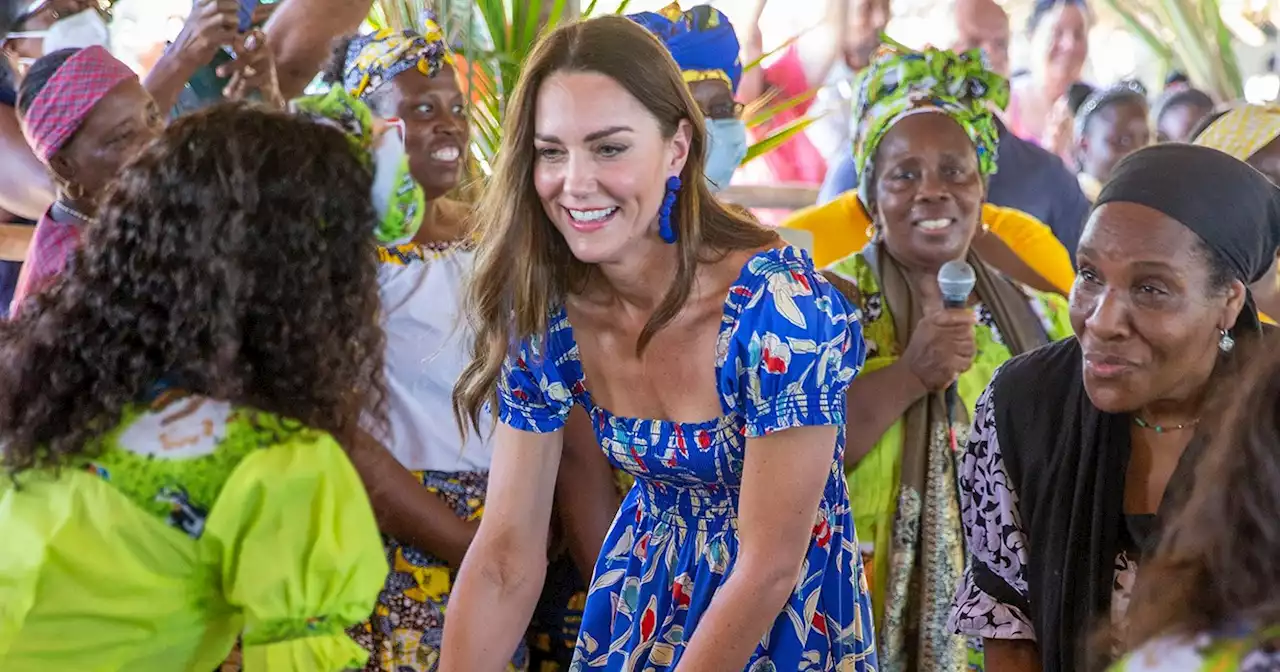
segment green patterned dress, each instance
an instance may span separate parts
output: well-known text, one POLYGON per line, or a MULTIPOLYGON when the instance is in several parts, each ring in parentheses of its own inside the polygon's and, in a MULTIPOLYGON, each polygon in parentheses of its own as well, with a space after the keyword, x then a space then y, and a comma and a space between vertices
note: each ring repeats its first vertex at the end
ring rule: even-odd
MULTIPOLYGON (((950 604, 962 575, 965 559, 955 470, 945 426, 930 428, 929 444, 906 452, 906 424, 901 417, 882 436, 864 458, 846 474, 857 532, 868 568, 876 617, 876 629, 881 670, 926 670, 944 672, 981 668, 982 655, 962 638, 946 634, 945 627, 950 604), (903 452, 913 454, 927 450, 926 481, 919 489, 903 482, 903 452), (912 600, 919 601, 919 608, 908 608, 912 600)), ((900 355, 893 315, 875 271, 861 252, 830 265, 827 270, 855 286, 867 352, 866 375, 898 362, 900 355)), ((991 312, 981 302, 971 307, 979 318, 975 333, 976 353, 972 367, 958 378, 958 395, 967 417, 975 403, 996 369, 1011 357, 991 312)), ((1038 292, 1019 286, 1049 338, 1056 341, 1071 334, 1065 300, 1060 296, 1038 292)), ((958 417, 953 427, 962 439, 968 424, 958 417)))

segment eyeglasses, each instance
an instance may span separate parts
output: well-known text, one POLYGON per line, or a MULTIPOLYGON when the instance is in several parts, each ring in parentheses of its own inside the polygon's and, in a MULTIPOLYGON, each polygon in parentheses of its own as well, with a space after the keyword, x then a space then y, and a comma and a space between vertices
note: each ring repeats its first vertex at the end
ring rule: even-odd
POLYGON ((744 104, 737 102, 722 102, 707 107, 703 110, 706 117, 710 119, 736 119, 740 117, 744 109, 744 104))

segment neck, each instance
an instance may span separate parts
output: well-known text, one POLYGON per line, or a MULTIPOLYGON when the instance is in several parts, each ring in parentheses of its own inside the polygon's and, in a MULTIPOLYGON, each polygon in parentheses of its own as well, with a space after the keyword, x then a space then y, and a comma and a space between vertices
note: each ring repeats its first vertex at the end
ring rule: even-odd
POLYGON ((94 209, 91 204, 85 204, 62 195, 56 201, 50 211, 52 218, 56 221, 67 223, 87 223, 95 214, 94 209))
POLYGON ((616 262, 597 264, 597 271, 605 286, 604 290, 616 301, 639 312, 648 314, 654 311, 670 288, 678 266, 678 249, 676 245, 665 243, 656 238, 646 240, 635 245, 635 252, 616 262))
POLYGON ((1148 424, 1169 427, 1180 425, 1189 425, 1199 420, 1203 402, 1203 392, 1204 386, 1200 386, 1196 393, 1179 398, 1156 400, 1140 408, 1135 414, 1148 424))
POLYGON ((443 211, 445 200, 437 198, 426 202, 422 223, 414 237, 414 242, 419 244, 452 242, 461 237, 459 223, 443 211))

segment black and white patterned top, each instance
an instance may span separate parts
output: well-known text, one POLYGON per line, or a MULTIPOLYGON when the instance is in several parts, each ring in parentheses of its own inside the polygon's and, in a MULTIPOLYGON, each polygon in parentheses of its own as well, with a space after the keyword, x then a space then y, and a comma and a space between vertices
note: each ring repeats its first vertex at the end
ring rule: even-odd
MULTIPOLYGON (((986 639, 1036 640, 1036 633, 1030 617, 1018 607, 984 591, 974 579, 974 568, 980 566, 1000 579, 1023 600, 1027 599, 1027 538, 1018 505, 1018 496, 1010 483, 997 437, 994 412, 993 386, 989 386, 980 396, 975 408, 973 427, 967 448, 961 457, 958 477, 961 494, 961 519, 970 560, 954 602, 947 628, 957 634, 986 639)), ((1122 623, 1138 568, 1135 549, 1127 545, 1116 557, 1111 606, 1111 623, 1122 623)))

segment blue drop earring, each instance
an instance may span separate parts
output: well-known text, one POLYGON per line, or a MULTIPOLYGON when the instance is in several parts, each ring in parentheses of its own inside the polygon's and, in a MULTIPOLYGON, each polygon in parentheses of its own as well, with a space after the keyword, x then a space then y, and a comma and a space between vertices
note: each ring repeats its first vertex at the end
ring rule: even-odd
POLYGON ((667 180, 666 187, 667 191, 660 209, 659 218, 660 227, 659 232, 663 241, 669 244, 674 244, 678 238, 672 220, 672 212, 676 204, 678 192, 683 184, 678 176, 672 176, 667 180))

